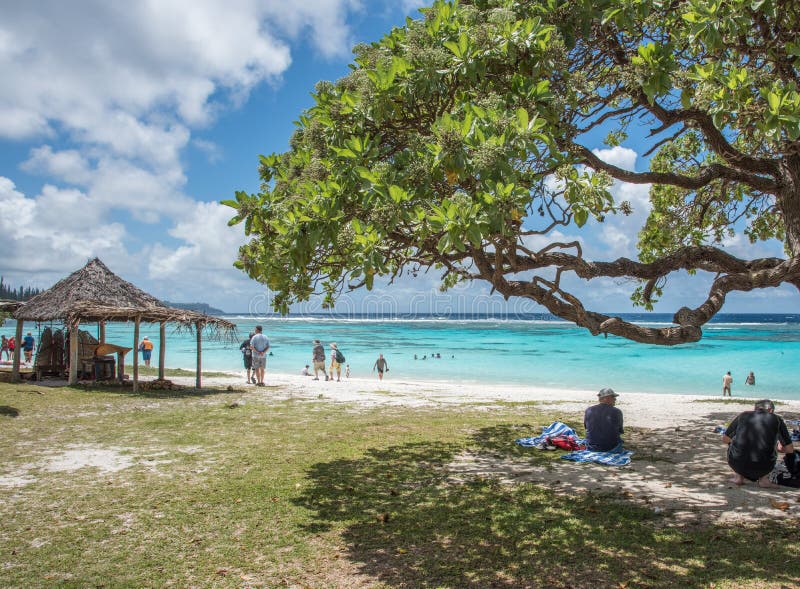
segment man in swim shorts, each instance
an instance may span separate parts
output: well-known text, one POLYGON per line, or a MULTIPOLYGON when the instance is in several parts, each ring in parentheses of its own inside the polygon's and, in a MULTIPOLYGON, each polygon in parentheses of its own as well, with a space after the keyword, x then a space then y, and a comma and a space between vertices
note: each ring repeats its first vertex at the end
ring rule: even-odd
POLYGON ((723 442, 728 444, 727 461, 735 474, 731 481, 738 485, 744 484, 745 480, 757 481, 759 486, 765 488, 777 488, 768 477, 776 465, 778 451, 788 454, 794 453, 791 437, 784 421, 780 416, 774 414, 774 403, 768 399, 756 401, 754 411, 745 411, 734 419, 723 434, 723 442))
POLYGON ((731 397, 731 386, 733 379, 729 370, 722 378, 723 384, 723 392, 722 390, 723 397, 726 396, 727 391, 727 396, 731 397))
POLYGON ((30 363, 32 360, 32 356, 35 345, 35 340, 29 331, 26 336, 23 338, 22 347, 24 353, 25 363, 30 363))
POLYGON ((326 382, 329 378, 325 366, 325 352, 324 347, 319 339, 313 341, 314 345, 312 351, 312 360, 314 371, 314 380, 319 380, 318 373, 321 369, 325 377, 326 382))
POLYGON ((382 380, 384 371, 388 372, 388 364, 381 353, 379 357, 376 361, 373 367, 373 371, 377 370, 379 378, 379 380, 382 380))
POLYGON ((255 374, 257 386, 265 386, 264 379, 266 363, 266 357, 270 347, 269 339, 262 333, 263 329, 261 325, 255 326, 255 334, 250 341, 250 346, 252 353, 252 368, 255 374))
POLYGON ((244 368, 246 369, 246 382, 255 384, 255 379, 252 373, 252 351, 250 347, 250 342, 255 333, 250 333, 248 338, 241 343, 240 349, 243 355, 244 368))
POLYGON ((140 350, 142 351, 142 355, 145 366, 150 366, 151 357, 153 348, 153 344, 146 335, 142 341, 140 345, 140 350))

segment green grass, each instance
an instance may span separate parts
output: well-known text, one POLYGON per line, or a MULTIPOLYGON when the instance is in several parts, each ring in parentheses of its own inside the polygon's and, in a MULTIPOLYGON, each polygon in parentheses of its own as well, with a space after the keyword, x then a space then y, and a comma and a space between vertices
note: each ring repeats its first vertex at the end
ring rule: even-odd
POLYGON ((465 451, 502 457, 530 467, 554 463, 558 453, 526 450, 513 445, 514 438, 531 434, 554 417, 531 407, 499 405, 491 411, 469 408, 366 408, 312 399, 272 400, 274 392, 179 394, 163 398, 102 389, 36 389, 33 385, 0 385, 0 450, 4 459, 0 477, 27 475, 35 480, 21 487, 0 486, 0 587, 316 587, 469 588, 498 587, 797 587, 800 575, 787 550, 796 536, 794 522, 682 527, 622 498, 588 493, 569 495, 529 483, 504 484, 480 476, 457 482, 446 466, 465 451), (133 461, 133 466, 113 473, 85 467, 68 473, 45 470, 48 459, 70 449, 107 449, 133 461))
MULTIPOLYGON (((183 376, 184 377, 192 377, 196 375, 196 371, 179 368, 165 368, 165 377, 183 376)), ((140 364, 138 368, 140 376, 158 376, 158 367, 152 365, 149 367, 140 364)), ((223 377, 230 376, 230 373, 209 371, 202 371, 202 375, 205 377, 223 377)), ((125 365, 125 373, 132 376, 133 370, 133 365, 125 365)))

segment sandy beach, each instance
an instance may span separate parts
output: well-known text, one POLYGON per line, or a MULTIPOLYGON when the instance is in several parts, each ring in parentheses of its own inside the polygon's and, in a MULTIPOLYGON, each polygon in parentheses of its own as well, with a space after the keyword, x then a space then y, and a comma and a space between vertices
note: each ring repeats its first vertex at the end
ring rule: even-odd
MULTIPOLYGON (((753 398, 735 398, 723 404, 721 396, 658 395, 620 390, 617 406, 624 412, 626 446, 635 451, 631 465, 619 468, 562 461, 555 467, 535 467, 525 460, 463 452, 449 467, 453 481, 476 476, 496 477, 509 485, 527 482, 545 485, 568 495, 592 491, 619 495, 665 514, 674 523, 696 524, 701 522, 752 521, 781 517, 800 518, 800 489, 764 490, 751 483, 740 487, 730 483, 731 473, 725 461, 725 446, 714 428, 727 423, 741 411, 753 409, 753 398)), ((315 381, 310 377, 267 373, 267 388, 246 385, 243 373, 231 377, 204 379, 204 386, 231 387, 243 402, 264 402, 292 398, 323 402, 347 403, 362 407, 391 406, 454 408, 460 405, 483 406, 488 410, 497 402, 538 402, 520 407, 520 422, 536 424, 529 435, 539 435, 537 412, 546 411, 563 417, 562 421, 577 427, 585 407, 596 401, 596 391, 562 391, 503 385, 467 385, 392 379, 391 371, 385 380, 355 378, 336 382, 315 381)), ((800 401, 778 401, 777 412, 789 419, 800 418, 800 401)), ((174 382, 191 386, 194 380, 175 378, 174 382)), ((767 391, 753 390, 767 396, 767 391)))

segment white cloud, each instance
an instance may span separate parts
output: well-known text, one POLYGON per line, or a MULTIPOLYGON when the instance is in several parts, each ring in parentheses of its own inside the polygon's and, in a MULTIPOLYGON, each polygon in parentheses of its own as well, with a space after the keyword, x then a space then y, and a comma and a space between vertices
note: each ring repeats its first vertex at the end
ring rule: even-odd
POLYGON ((635 164, 638 154, 632 149, 619 146, 605 149, 596 149, 592 150, 593 154, 606 163, 616 166, 629 171, 635 171, 635 164))
POLYGON ((125 265, 129 265, 129 257, 123 246, 127 231, 121 224, 107 221, 95 208, 90 206, 90 199, 86 194, 74 189, 60 189, 47 185, 37 197, 28 197, 19 191, 11 180, 0 176, 0 208, 5 212, 0 217, 0 233, 3 237, 3 262, 4 274, 9 277, 29 275, 25 280, 18 280, 19 283, 47 286, 84 264, 88 258, 99 255, 106 259, 125 265))
POLYGON ((13 140, 41 136, 48 136, 52 135, 52 130, 49 126, 45 117, 35 111, 17 106, 8 106, 4 107, 0 106, 0 138, 5 138, 13 140))
MULTIPOLYGON (((180 276, 183 281, 199 281, 202 285, 212 276, 216 286, 221 286, 221 281, 230 283, 225 274, 233 274, 232 264, 238 255, 238 249, 246 240, 242 226, 229 227, 227 223, 231 217, 232 209, 217 203, 194 203, 193 209, 169 231, 170 235, 184 244, 176 248, 171 248, 158 244, 153 247, 150 258, 149 273, 154 278, 162 279, 180 276)), ((236 271, 237 277, 242 276, 240 272, 236 271)))

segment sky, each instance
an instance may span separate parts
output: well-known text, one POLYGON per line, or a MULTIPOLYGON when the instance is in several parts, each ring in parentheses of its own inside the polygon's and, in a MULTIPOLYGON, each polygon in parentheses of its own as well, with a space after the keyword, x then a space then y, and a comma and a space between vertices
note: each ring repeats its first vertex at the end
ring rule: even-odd
MULTIPOLYGON (((206 302, 227 312, 269 313, 270 292, 231 266, 245 237, 241 226, 227 227, 233 210, 218 203, 238 190, 258 192, 258 155, 285 151, 297 117, 312 104, 310 94, 318 80, 334 80, 347 73, 355 43, 375 41, 409 16, 418 17, 418 0, 306 0, 288 3, 276 0, 146 0, 130 3, 95 0, 21 2, 0 0, 0 236, 0 273, 7 284, 47 288, 97 255, 116 273, 161 299, 180 302, 206 302)), ((433 272, 341 298, 337 312, 545 311, 528 301, 502 301, 484 284, 462 285, 446 294, 438 293, 438 276, 433 272)), ((634 214, 561 237, 565 240, 580 239, 589 258, 635 257, 636 233, 648 213, 647 187, 617 184, 614 193, 632 202, 634 214)), ((633 312, 628 298, 633 285, 607 280, 572 284, 593 311, 633 312)), ((730 296, 724 312, 791 312, 796 310, 797 292, 784 288, 730 296)), ((671 312, 684 303, 694 307, 703 301, 710 280, 675 276, 657 311, 671 312)), ((592 146, 603 159, 637 171, 646 168, 634 139, 621 147, 592 146)), ((782 256, 780 243, 751 245, 738 236, 725 245, 734 256, 782 256)), ((296 312, 319 311, 319 300, 295 308, 296 312)))

